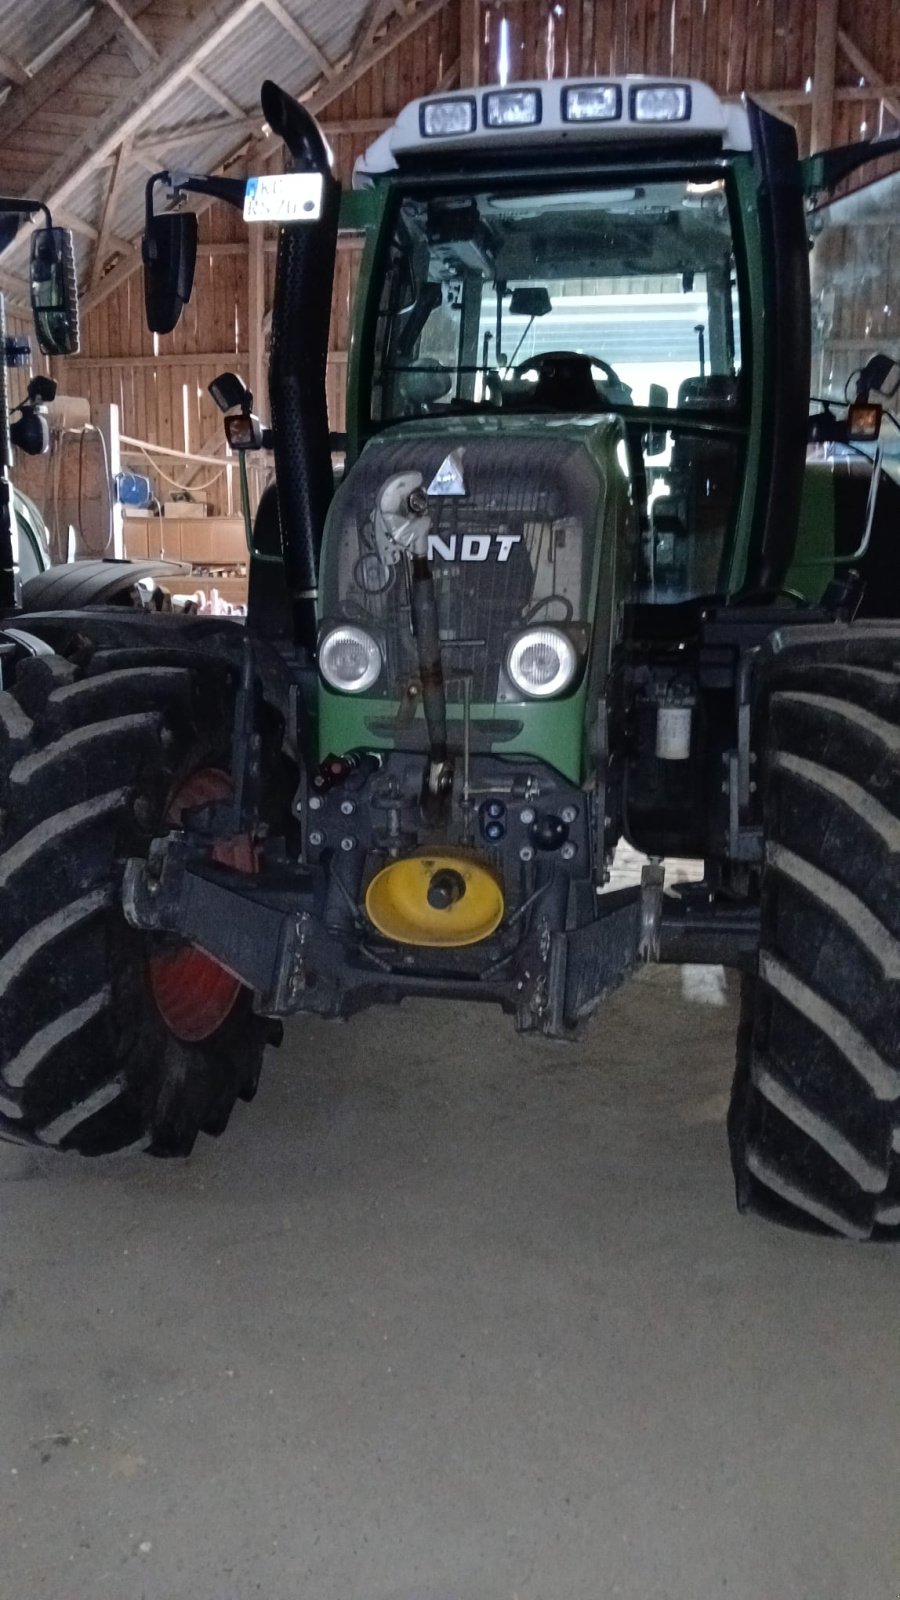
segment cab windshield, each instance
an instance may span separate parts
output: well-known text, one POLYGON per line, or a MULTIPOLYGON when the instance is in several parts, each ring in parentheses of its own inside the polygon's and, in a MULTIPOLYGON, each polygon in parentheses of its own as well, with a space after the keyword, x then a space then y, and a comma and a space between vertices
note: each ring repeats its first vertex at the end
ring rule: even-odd
POLYGON ((736 409, 740 399, 740 334, 732 239, 724 180, 716 176, 705 182, 682 179, 536 193, 520 189, 487 189, 479 194, 408 196, 400 203, 381 300, 372 401, 373 420, 383 423, 417 416, 482 410, 543 411, 736 409))
POLYGON ((439 416, 617 412, 622 418, 641 541, 640 599, 669 603, 723 590, 744 460, 746 417, 741 369, 739 288, 725 179, 713 171, 702 181, 689 177, 537 192, 520 187, 485 187, 481 193, 407 194, 400 200, 381 289, 370 411, 376 426, 439 416))

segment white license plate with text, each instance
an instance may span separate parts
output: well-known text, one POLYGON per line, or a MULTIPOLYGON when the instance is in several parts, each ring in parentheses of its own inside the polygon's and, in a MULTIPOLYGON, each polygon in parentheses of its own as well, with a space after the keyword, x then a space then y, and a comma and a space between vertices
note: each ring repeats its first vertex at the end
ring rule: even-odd
POLYGON ((313 222, 321 217, 324 185, 322 175, 315 173, 295 173, 267 175, 249 178, 246 183, 243 212, 244 219, 249 222, 278 222, 282 223, 313 222))

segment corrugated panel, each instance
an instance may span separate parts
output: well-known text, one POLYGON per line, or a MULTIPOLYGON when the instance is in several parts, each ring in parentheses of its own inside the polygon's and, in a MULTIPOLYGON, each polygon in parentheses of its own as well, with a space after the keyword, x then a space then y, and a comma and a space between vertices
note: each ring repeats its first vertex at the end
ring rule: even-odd
MULTIPOLYGON (((203 90, 190 80, 185 80, 172 90, 165 103, 140 129, 140 137, 149 141, 153 134, 189 122, 205 119, 221 113, 221 107, 211 100, 203 90)), ((211 63, 203 62, 204 71, 209 67, 209 76, 216 77, 211 63)))
MULTIPOLYGON (((259 88, 265 78, 272 77, 296 94, 320 77, 319 68, 313 59, 269 12, 262 7, 204 62, 204 69, 213 80, 243 106, 256 109, 259 102, 259 88)), ((366 8, 365 0, 330 0, 328 7, 292 0, 282 0, 284 8, 305 31, 328 60, 336 65, 349 49, 366 8)))
MULTIPOLYGON (((0 0, 0 39, 3 53, 27 70, 44 57, 55 40, 61 37, 80 18, 95 9, 83 0, 30 0, 25 5, 19 0, 0 0)), ((0 75, 0 81, 8 81, 0 75)))
POLYGON ((204 64, 204 70, 210 78, 244 108, 254 113, 259 112, 259 92, 262 81, 270 77, 294 88, 303 88, 318 75, 318 70, 298 42, 289 37, 268 11, 261 7, 231 36, 222 50, 215 52, 204 64))

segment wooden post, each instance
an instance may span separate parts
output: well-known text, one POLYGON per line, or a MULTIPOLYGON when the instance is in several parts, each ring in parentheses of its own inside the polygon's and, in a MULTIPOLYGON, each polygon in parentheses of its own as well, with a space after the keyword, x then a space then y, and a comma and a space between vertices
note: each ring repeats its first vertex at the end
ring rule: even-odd
POLYGON ((249 383, 254 396, 254 407, 265 423, 269 421, 269 405, 264 327, 265 299, 265 249, 264 230, 262 224, 250 224, 248 251, 248 319, 249 383))
POLYGON ((833 142, 833 120, 838 22, 838 0, 817 0, 812 103, 811 153, 828 148, 833 142))
POLYGON ((483 17, 481 0, 460 0, 460 28, 459 81, 461 87, 477 87, 480 83, 481 51, 483 17))
POLYGON ((125 556, 124 541, 124 523, 123 508, 115 501, 114 492, 115 478, 121 468, 119 408, 116 403, 101 403, 94 408, 94 418, 96 426, 103 437, 106 448, 105 457, 110 479, 110 493, 113 497, 112 504, 112 547, 107 553, 118 560, 125 556))

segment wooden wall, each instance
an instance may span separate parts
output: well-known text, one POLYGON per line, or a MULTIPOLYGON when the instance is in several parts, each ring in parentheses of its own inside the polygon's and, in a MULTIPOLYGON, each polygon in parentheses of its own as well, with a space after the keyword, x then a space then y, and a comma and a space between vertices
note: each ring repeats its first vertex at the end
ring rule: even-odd
MULTIPOLYGON (((508 55, 510 80, 553 75, 633 72, 698 76, 727 97, 754 90, 797 125, 802 149, 809 147, 812 111, 808 82, 815 72, 816 12, 831 0, 496 0, 479 8, 477 26, 475 0, 449 0, 444 9, 328 105, 322 116, 343 182, 349 183, 354 159, 412 97, 472 80, 476 67, 480 82, 497 81, 502 48, 508 55)), ((237 214, 219 205, 203 213, 195 295, 176 332, 155 349, 143 321, 140 273, 134 273, 84 318, 82 355, 55 367, 63 390, 120 405, 123 432, 205 455, 220 442, 218 415, 206 393, 206 383, 225 365, 248 371, 248 268, 245 227, 237 214)), ((868 261, 877 260, 885 281, 877 290, 869 269, 864 294, 844 288, 834 329, 849 361, 852 339, 891 335, 898 314, 881 312, 883 327, 872 324, 871 306, 893 306, 891 285, 897 278, 896 230, 876 229, 868 261)), ((846 52, 837 49, 836 92, 829 113, 833 144, 900 128, 900 118, 884 108, 846 52)), ((900 4, 895 0, 840 0, 838 24, 861 45, 886 82, 900 85, 900 4)), ((347 247, 339 253, 332 324, 329 394, 333 427, 341 428, 349 319, 359 252, 347 247)), ((203 484, 211 468, 167 466, 178 482, 203 484)), ((224 476, 209 487, 213 509, 224 510, 224 476)), ((269 247, 266 257, 266 305, 270 304, 275 259, 269 247)), ((27 484, 39 499, 41 464, 27 470, 27 484)), ((887 97, 896 114, 900 103, 887 97)))

